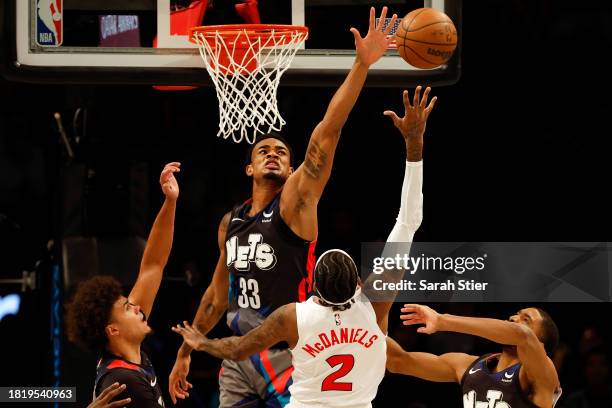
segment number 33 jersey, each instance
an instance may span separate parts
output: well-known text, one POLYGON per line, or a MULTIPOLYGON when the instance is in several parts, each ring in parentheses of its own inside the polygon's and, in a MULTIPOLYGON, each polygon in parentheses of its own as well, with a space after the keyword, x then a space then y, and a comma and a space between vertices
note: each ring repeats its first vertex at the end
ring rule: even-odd
POLYGON ((275 309, 287 304, 306 300, 311 290, 312 273, 315 261, 314 256, 315 242, 308 242, 297 236, 282 219, 280 212, 280 193, 260 212, 251 217, 247 215, 251 208, 251 200, 233 209, 231 213, 225 241, 226 257, 226 264, 229 271, 229 302, 227 316, 227 324, 236 335, 242 335, 261 324, 275 309))
POLYGON ((292 376, 293 382, 289 389, 291 396, 289 405, 285 408, 326 407, 361 408, 370 407, 385 373, 386 357, 386 339, 376 321, 376 316, 372 305, 363 294, 357 293, 349 310, 335 311, 330 307, 322 306, 311 297, 308 301, 296 305, 296 316, 299 339, 295 347, 291 350, 294 369, 292 376))

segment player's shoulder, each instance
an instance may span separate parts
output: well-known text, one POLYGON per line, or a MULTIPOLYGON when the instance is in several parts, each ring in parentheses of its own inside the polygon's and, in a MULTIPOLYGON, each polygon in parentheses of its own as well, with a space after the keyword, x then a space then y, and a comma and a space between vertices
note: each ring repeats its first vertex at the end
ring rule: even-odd
POLYGON ((101 380, 101 385, 104 389, 104 387, 110 385, 115 382, 119 382, 121 384, 127 384, 125 385, 140 383, 146 383, 148 382, 144 374, 140 370, 128 367, 114 367, 107 372, 101 380))

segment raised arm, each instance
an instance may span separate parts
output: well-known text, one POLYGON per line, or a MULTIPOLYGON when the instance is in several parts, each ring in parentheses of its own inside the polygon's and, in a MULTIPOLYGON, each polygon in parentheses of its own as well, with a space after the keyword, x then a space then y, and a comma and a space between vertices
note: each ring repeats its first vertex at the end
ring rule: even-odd
POLYGON ((295 346, 298 338, 295 307, 295 303, 290 303, 275 310, 261 325, 242 336, 235 336, 218 339, 208 339, 195 327, 184 321, 184 326, 177 325, 172 330, 182 335, 185 342, 198 351, 204 351, 218 358, 236 361, 244 360, 249 356, 264 350, 279 342, 286 341, 290 347, 295 346))
POLYGON ((435 382, 460 382, 464 372, 478 357, 462 353, 447 353, 439 356, 430 353, 418 352, 408 352, 402 349, 396 341, 387 336, 387 368, 390 372, 399 374, 408 375, 435 382))
POLYGON ((161 283, 164 268, 167 262, 172 246, 176 203, 179 193, 179 186, 173 174, 180 171, 180 163, 174 162, 166 165, 161 173, 160 182, 162 190, 165 195, 165 200, 156 218, 147 241, 140 267, 139 274, 128 298, 131 303, 140 305, 141 309, 148 318, 150 315, 155 298, 161 283))
POLYGON ((383 30, 383 24, 387 11, 387 7, 383 8, 379 25, 375 24, 375 11, 373 6, 370 11, 369 31, 364 39, 355 28, 351 28, 355 41, 357 57, 347 77, 333 97, 323 119, 316 127, 311 136, 304 161, 292 176, 287 180, 281 195, 281 214, 283 219, 296 234, 306 240, 311 241, 317 239, 317 216, 316 207, 325 186, 330 176, 335 152, 339 139, 341 130, 356 102, 366 79, 369 67, 379 59, 386 51, 390 40, 388 34, 398 16, 394 15, 387 29, 383 30))
MULTIPOLYGON (((421 86, 418 86, 415 91, 412 105, 410 104, 408 91, 403 91, 404 115, 401 119, 392 111, 384 111, 385 115, 391 117, 395 125, 400 132, 405 142, 406 150, 406 165, 401 194, 401 201, 399 213, 394 226, 387 239, 388 243, 399 242, 412 243, 414 234, 421 224, 423 200, 422 194, 423 174, 422 161, 424 136, 427 120, 437 100, 436 96, 428 103, 428 99, 431 88, 427 87, 421 99, 421 86)), ((387 316, 395 297, 393 293, 388 293, 389 301, 372 303, 376 314, 378 323, 382 330, 386 332, 387 328, 387 316)), ((399 281, 403 275, 403 271, 385 271, 382 276, 370 275, 369 279, 381 279, 386 282, 399 281)), ((364 293, 371 298, 375 297, 367 292, 373 289, 371 283, 366 282, 364 293)), ((388 252, 384 251, 383 256, 388 252)), ((410 248, 409 244, 406 249, 410 248)))
POLYGON ((547 355, 543 344, 538 338, 532 329, 523 323, 495 319, 458 316, 447 314, 439 314, 434 310, 426 306, 421 305, 407 304, 401 310, 405 314, 400 317, 406 325, 425 324, 418 328, 417 332, 429 334, 439 331, 448 331, 473 335, 485 338, 502 345, 512 345, 517 347, 518 356, 530 384, 534 389, 534 403, 539 406, 552 406, 554 393, 559 385, 558 377, 553 363, 547 355))
MULTIPOLYGON (((226 260, 225 237, 230 218, 230 213, 227 213, 222 219, 218 228, 218 243, 220 254, 214 272, 212 280, 202 297, 192 324, 197 327, 200 332, 206 334, 216 325, 224 314, 228 306, 229 272, 226 265, 226 260)), ((189 396, 188 390, 193 386, 187 381, 187 377, 191 360, 190 355, 192 348, 184 342, 178 350, 177 357, 169 378, 169 393, 174 404, 176 404, 177 398, 183 399, 189 396)))

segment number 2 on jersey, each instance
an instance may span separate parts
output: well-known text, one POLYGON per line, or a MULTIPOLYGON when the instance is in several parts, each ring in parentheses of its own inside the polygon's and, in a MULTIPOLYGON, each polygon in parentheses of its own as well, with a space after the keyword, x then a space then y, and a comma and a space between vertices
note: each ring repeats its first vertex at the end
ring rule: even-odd
POLYGON ((337 380, 347 375, 351 371, 354 366, 354 356, 349 354, 344 355, 336 355, 329 357, 326 361, 331 367, 340 366, 337 370, 326 377, 323 381, 321 387, 321 391, 352 391, 352 383, 348 382, 337 382, 337 380))
POLYGON ((240 276, 239 282, 241 293, 238 298, 238 306, 242 308, 246 308, 259 309, 261 305, 259 294, 258 282, 254 279, 246 279, 240 276), (251 291, 250 295, 246 292, 251 291))

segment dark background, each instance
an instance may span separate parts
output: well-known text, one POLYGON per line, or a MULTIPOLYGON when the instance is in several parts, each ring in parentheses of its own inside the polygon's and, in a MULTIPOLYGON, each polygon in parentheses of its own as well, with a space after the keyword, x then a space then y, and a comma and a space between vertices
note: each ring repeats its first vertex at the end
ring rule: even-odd
MULTIPOLYGON (((145 236, 163 199, 156 180, 164 163, 177 160, 183 162, 173 253, 150 322, 156 333, 146 342, 164 390, 179 341, 168 327, 192 315, 217 260, 216 229, 221 217, 232 205, 249 197, 251 185, 243 172, 245 146, 216 138, 217 102, 211 88, 178 93, 158 92, 149 87, 44 85, 0 81, 0 277, 17 277, 37 264, 39 289, 23 294, 21 312, 0 321, 3 367, 1 385, 51 385, 53 380, 50 326, 51 266, 60 261, 62 237, 95 236, 105 242, 119 242, 129 236, 145 236), (68 160, 52 115, 60 111, 77 158, 68 160), (78 107, 84 110, 73 125, 72 119, 78 107)), ((429 241, 610 241, 606 143, 611 134, 610 66, 605 62, 612 46, 612 8, 611 3, 540 0, 494 1, 464 3, 462 77, 456 85, 432 90, 440 98, 427 126, 425 154, 424 221, 414 240, 429 241)), ((397 212, 405 156, 402 139, 382 112, 386 109, 401 110, 401 89, 365 89, 344 130, 335 159, 334 172, 319 206, 319 253, 334 246, 359 254, 361 241, 384 240, 392 226, 397 212)), ((598 375, 585 375, 582 366, 592 364, 587 350, 610 346, 609 304, 541 304, 559 324, 566 357, 557 356, 564 394, 569 395, 594 377, 610 381, 609 362, 598 363, 598 375)), ((304 87, 280 87, 280 109, 288 123, 283 132, 291 141, 299 164, 311 132, 321 118, 335 89, 310 87, 305 82, 304 87)), ((462 406, 458 387, 388 375, 380 387, 376 406, 462 406)), ((413 329, 392 327, 391 332, 407 348, 436 352, 465 351, 476 354, 497 350, 492 344, 455 335, 416 336, 413 329)), ((79 401, 87 401, 93 383, 95 358, 63 342, 61 384, 79 387, 79 401)), ((213 405, 219 361, 198 354, 192 363, 191 382, 196 385, 192 405, 213 405)), ((437 304, 439 311, 504 318, 524 305, 512 304, 437 304)), ((224 336, 229 332, 221 323, 210 335, 224 336)), ((0 296, 18 291, 18 287, 2 285, 0 296)), ((129 265, 129 255, 117 261, 129 265)), ((390 321, 398 322, 396 310, 390 321)))

